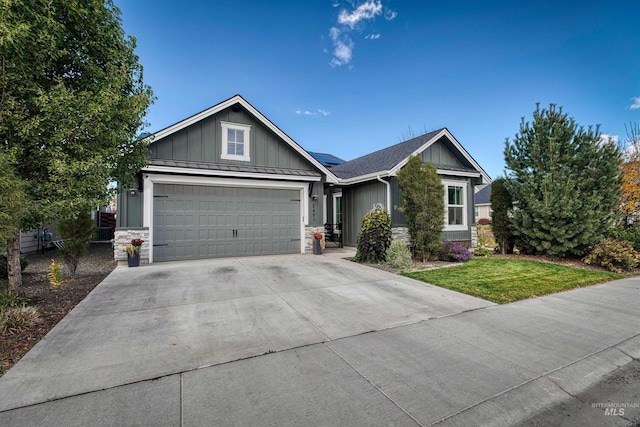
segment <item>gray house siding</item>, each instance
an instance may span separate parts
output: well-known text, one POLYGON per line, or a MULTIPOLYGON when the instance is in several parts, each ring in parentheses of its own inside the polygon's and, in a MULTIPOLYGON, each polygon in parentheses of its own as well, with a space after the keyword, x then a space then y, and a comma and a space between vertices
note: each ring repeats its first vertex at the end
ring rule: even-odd
POLYGON ((142 211, 143 197, 142 192, 138 192, 136 195, 132 195, 127 191, 118 194, 117 199, 118 213, 116 216, 116 227, 142 227, 142 211))
POLYGON ((443 137, 427 148, 422 153, 422 159, 424 163, 429 162, 434 165, 459 166, 464 166, 462 162, 457 158, 447 146, 450 143, 447 138, 443 137))
POLYGON ((323 213, 325 209, 323 199, 323 192, 324 182, 314 182, 310 188, 309 196, 308 211, 308 225, 314 227, 318 227, 323 226, 323 213), (314 199, 314 195, 318 197, 314 199))
POLYGON ((386 186, 378 181, 375 181, 357 185, 343 189, 342 197, 343 209, 343 234, 343 244, 353 246, 357 244, 357 237, 364 215, 372 209, 376 203, 381 203, 386 205, 386 186))
POLYGON ((284 169, 315 170, 312 165, 265 127, 254 119, 250 114, 243 111, 234 112, 230 107, 218 113, 206 118, 151 144, 151 159, 203 162, 227 165, 241 164, 257 167, 267 167, 284 169), (250 162, 242 162, 231 160, 221 159, 222 141, 222 134, 221 121, 236 123, 251 126, 250 141, 250 162))

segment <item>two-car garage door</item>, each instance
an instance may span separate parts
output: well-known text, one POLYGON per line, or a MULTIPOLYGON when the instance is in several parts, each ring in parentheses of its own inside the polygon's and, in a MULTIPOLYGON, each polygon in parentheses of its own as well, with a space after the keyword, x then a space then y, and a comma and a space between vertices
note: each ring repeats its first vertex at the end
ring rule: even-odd
POLYGON ((300 191, 293 189, 282 189, 166 184, 154 184, 153 216, 153 261, 162 261, 237 256, 294 253, 300 253, 300 191))

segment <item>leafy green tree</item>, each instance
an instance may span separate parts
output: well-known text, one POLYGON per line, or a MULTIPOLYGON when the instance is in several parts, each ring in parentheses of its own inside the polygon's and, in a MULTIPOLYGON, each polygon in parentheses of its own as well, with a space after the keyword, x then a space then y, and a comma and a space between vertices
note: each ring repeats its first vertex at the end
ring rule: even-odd
POLYGON ((552 257, 573 256, 582 256, 589 247, 599 241, 611 226, 619 198, 621 154, 616 144, 601 141, 599 129, 580 127, 559 108, 552 104, 548 109, 541 109, 537 106, 531 123, 522 120, 519 131, 512 142, 506 139, 504 152, 508 175, 505 184, 514 201, 513 224, 517 247, 529 253, 544 254, 552 257))
POLYGON ((63 247, 61 250, 64 260, 72 276, 75 277, 77 268, 80 258, 88 253, 90 241, 96 237, 97 229, 95 222, 88 211, 82 211, 74 218, 67 218, 60 220, 57 226, 58 232, 64 241, 63 247))
POLYGON ((440 239, 444 225, 444 189, 436 168, 429 164, 423 162, 419 156, 412 156, 409 161, 398 173, 398 180, 402 201, 400 209, 404 214, 412 244, 413 244, 416 257, 425 260, 439 253, 442 244, 440 239))
MULTIPOLYGON (((146 162, 148 143, 135 137, 144 124, 144 116, 153 98, 151 88, 143 83, 142 68, 135 53, 135 39, 124 34, 119 12, 110 0, 35 0, 29 1, 5 0, 0 7, 0 62, 2 69, 0 76, 0 147, 11 160, 14 175, 23 185, 29 203, 12 213, 20 220, 20 229, 28 230, 55 219, 63 219, 108 199, 108 182, 115 181, 127 186, 146 162)), ((9 270, 16 265, 20 251, 19 233, 8 239, 9 270)), ((10 279, 10 291, 16 292, 22 281, 19 270, 10 279)))
POLYGON ((386 210, 374 209, 363 217, 360 230, 357 237, 357 249, 355 259, 357 262, 380 263, 386 261, 386 253, 391 243, 392 231, 391 232, 392 225, 391 218, 389 214, 386 210))
POLYGON ((492 212, 491 215, 491 226, 494 237, 499 245, 503 255, 510 251, 513 246, 513 227, 509 216, 512 209, 512 200, 510 195, 505 186, 505 178, 497 178, 491 185, 491 191, 490 200, 492 212))
POLYGON ((20 229, 20 222, 15 213, 24 209, 26 204, 26 198, 23 186, 22 181, 15 176, 12 166, 5 152, 0 149, 0 242, 5 242, 17 234, 20 229))

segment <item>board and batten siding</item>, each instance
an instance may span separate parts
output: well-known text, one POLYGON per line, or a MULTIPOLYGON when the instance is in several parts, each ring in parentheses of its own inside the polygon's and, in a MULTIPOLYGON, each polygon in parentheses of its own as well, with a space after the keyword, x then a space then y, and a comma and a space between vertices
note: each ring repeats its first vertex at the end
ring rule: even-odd
POLYGON ((451 143, 447 139, 443 137, 427 148, 422 152, 421 156, 424 163, 430 162, 432 165, 455 166, 464 166, 462 162, 458 159, 446 145, 451 143))
POLYGON ((153 141, 150 147, 151 151, 151 158, 168 160, 202 162, 228 165, 239 164, 257 167, 268 167, 284 169, 314 170, 313 166, 268 129, 259 123, 249 114, 242 111, 236 112, 229 108, 198 122, 157 141, 153 141), (250 162, 241 162, 234 160, 221 159, 222 145, 222 134, 221 121, 251 126, 250 139, 250 162))
POLYGON ((116 216, 116 227, 143 227, 143 193, 139 191, 133 196, 129 191, 123 191, 117 195, 118 214, 116 216))
POLYGON ((342 189, 343 217, 343 241, 344 245, 353 246, 357 245, 357 236, 361 226, 362 218, 373 208, 375 204, 380 203, 386 206, 386 186, 378 181, 373 181, 347 188, 342 189))

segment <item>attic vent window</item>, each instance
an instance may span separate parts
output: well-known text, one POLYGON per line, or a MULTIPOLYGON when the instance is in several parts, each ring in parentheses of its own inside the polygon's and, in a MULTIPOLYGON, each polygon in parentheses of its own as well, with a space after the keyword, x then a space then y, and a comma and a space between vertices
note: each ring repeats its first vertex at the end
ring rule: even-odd
POLYGON ((251 126, 247 125, 221 121, 222 133, 222 142, 221 159, 243 161, 247 162, 250 161, 250 136, 251 126))

